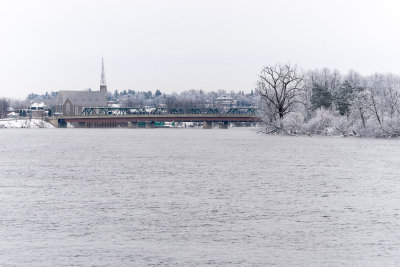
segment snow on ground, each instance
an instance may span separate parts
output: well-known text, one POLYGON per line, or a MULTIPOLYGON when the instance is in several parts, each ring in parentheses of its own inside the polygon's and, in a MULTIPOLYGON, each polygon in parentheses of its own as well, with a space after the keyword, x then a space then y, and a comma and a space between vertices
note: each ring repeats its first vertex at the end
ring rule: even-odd
POLYGON ((4 120, 0 120, 0 128, 54 128, 54 126, 47 122, 37 119, 17 119, 19 120, 13 119, 2 119, 4 120))

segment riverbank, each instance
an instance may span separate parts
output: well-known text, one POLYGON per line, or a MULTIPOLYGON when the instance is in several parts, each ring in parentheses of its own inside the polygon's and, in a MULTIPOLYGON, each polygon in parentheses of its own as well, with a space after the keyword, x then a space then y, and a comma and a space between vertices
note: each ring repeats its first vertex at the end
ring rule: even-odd
POLYGON ((54 126, 49 123, 39 119, 3 119, 1 120, 0 121, 0 128, 55 128, 54 126))

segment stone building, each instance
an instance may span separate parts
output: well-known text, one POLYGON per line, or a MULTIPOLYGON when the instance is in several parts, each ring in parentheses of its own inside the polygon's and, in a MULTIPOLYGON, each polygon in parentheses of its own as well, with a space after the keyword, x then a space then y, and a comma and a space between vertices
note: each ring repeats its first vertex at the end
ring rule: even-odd
POLYGON ((80 115, 85 107, 107 107, 107 91, 59 91, 58 95, 56 99, 57 106, 56 110, 66 116, 71 116, 80 115))

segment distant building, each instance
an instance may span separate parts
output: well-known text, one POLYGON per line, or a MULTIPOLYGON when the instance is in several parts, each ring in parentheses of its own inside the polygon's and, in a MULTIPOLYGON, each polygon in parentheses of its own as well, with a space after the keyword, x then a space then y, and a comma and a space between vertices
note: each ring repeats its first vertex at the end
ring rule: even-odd
POLYGON ((45 110, 45 103, 43 102, 33 102, 30 107, 30 108, 32 111, 36 111, 45 110))
POLYGON ((115 101, 108 101, 108 107, 115 108, 121 108, 121 104, 120 104, 119 100, 115 101))
POLYGON ((47 115, 45 102, 32 102, 30 106, 30 116, 34 118, 42 118, 46 115, 47 115))
POLYGON ((104 62, 102 57, 102 67, 100 85, 100 91, 93 91, 89 89, 85 91, 67 91, 65 90, 59 91, 56 97, 47 99, 38 99, 33 101, 30 108, 29 113, 37 113, 41 110, 47 110, 48 116, 55 115, 76 116, 81 114, 84 108, 89 107, 107 107, 107 87, 105 79, 104 62))
POLYGON ((221 108, 225 108, 236 107, 237 105, 237 100, 233 98, 230 96, 221 96, 216 99, 215 100, 214 105, 221 108))
POLYGON ((16 112, 12 111, 14 112, 11 112, 7 114, 7 118, 12 119, 18 119, 20 118, 20 114, 16 112))
POLYGON ((107 93, 104 91, 59 91, 56 102, 57 104, 56 112, 61 112, 63 115, 70 116, 80 115, 85 107, 107 107, 107 93))

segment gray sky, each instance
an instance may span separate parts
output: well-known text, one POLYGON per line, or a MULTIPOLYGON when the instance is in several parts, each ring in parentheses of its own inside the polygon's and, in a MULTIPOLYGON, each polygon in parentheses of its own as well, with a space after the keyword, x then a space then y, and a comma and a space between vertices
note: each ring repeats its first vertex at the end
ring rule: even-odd
POLYGON ((399 1, 341 0, 332 1, 312 0, 295 1, 257 0, 236 1, 232 0, 203 0, 199 1, 183 0, 104 1, 96 0, 37 0, 33 1, 1 0, 0 5, 0 96, 23 98, 30 92, 41 93, 59 90, 81 90, 86 88, 99 89, 102 54, 104 57, 108 89, 160 90, 164 92, 177 92, 189 89, 215 90, 220 89, 249 91, 255 87, 257 76, 263 66, 289 62, 305 69, 327 67, 345 72, 351 68, 363 74, 386 72, 400 73, 400 6, 399 1))

